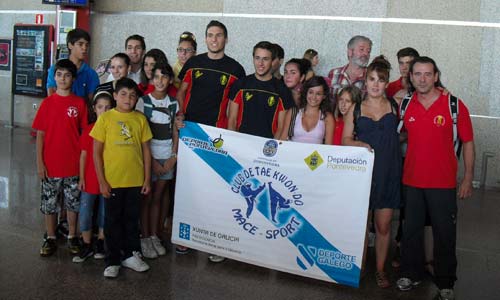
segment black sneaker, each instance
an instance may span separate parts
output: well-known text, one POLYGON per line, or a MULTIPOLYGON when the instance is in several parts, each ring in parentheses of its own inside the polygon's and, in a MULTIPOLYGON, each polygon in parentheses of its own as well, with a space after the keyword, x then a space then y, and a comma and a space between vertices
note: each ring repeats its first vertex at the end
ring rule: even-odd
POLYGON ((80 245, 79 238, 77 237, 73 237, 68 239, 68 248, 71 254, 76 255, 80 253, 80 245))
POLYGON ((40 250, 40 255, 43 257, 47 257, 52 255, 57 249, 57 243, 55 239, 47 238, 48 239, 44 239, 44 242, 40 250))
POLYGON ((87 258, 91 257, 94 253, 94 251, 92 246, 93 245, 84 243, 79 254, 77 256, 73 257, 73 260, 71 260, 75 263, 79 263, 84 262, 87 258))
POLYGON ((66 220, 63 220, 57 225, 56 230, 56 236, 59 238, 65 238, 68 236, 69 232, 69 226, 66 220))
POLYGON ((406 277, 402 277, 397 280, 396 284, 399 290, 404 291, 408 291, 420 285, 421 281, 419 280, 415 280, 415 281, 411 279, 406 277))
POLYGON ((96 243, 94 258, 97 259, 104 259, 105 257, 104 240, 100 239, 98 239, 96 243))
POLYGON ((454 290, 452 289, 441 289, 435 299, 442 300, 453 300, 455 299, 454 290))

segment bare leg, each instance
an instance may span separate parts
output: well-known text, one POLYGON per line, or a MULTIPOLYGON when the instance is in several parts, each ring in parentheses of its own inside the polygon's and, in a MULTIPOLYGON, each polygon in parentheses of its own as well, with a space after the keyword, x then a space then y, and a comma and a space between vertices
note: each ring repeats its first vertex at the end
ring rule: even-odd
POLYGON ((55 233, 57 217, 57 214, 49 214, 45 215, 45 221, 47 233, 48 236, 55 237, 56 234, 55 233))
POLYGON ((103 228, 99 228, 98 237, 98 239, 104 240, 105 236, 104 235, 104 230, 103 228))
POLYGON ((150 230, 150 236, 158 236, 158 231, 160 215, 160 209, 162 206, 163 190, 164 192, 167 181, 158 179, 154 184, 153 195, 152 202, 149 207, 149 212, 150 220, 149 218, 150 230))
POLYGON ((67 216, 69 231, 69 235, 74 237, 76 234, 77 223, 78 213, 71 211, 67 210, 67 216))
POLYGON ((90 231, 82 231, 82 235, 84 243, 86 244, 90 244, 92 241, 92 230, 88 230, 90 231))
POLYGON ((167 226, 166 222, 169 214, 170 205, 170 201, 171 197, 170 192, 171 181, 166 181, 163 190, 163 194, 160 199, 161 199, 160 204, 161 202, 160 209, 160 215, 158 224, 158 228, 159 234, 168 232, 167 231, 168 224, 167 226))
POLYGON ((383 273, 385 264, 387 257, 389 247, 391 240, 391 222, 393 213, 393 209, 375 209, 375 219, 376 238, 375 242, 376 262, 376 270, 383 273))

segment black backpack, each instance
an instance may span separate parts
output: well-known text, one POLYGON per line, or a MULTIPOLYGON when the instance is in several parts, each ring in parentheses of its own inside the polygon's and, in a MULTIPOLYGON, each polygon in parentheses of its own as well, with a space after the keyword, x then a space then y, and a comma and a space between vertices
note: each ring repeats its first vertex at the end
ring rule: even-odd
MULTIPOLYGON (((458 137, 458 126, 457 124, 458 120, 459 108, 458 101, 457 97, 456 97, 451 94, 448 95, 449 102, 449 106, 450 114, 452 118, 453 122, 453 141, 455 153, 457 158, 460 158, 462 143, 458 137)), ((403 127, 404 116, 413 95, 409 92, 403 99, 400 106, 399 111, 400 119, 398 127, 398 134, 403 127)))

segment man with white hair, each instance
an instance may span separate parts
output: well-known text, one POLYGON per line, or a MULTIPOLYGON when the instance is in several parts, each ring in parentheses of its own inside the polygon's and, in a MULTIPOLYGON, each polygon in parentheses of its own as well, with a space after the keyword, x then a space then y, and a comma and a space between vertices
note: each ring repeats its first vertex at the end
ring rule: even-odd
POLYGON ((329 72, 328 77, 331 81, 330 99, 333 106, 335 103, 338 90, 344 87, 352 85, 358 87, 361 91, 365 92, 365 84, 366 68, 369 62, 372 45, 372 41, 368 37, 357 35, 350 39, 347 45, 347 55, 349 61, 347 65, 333 69, 329 72))

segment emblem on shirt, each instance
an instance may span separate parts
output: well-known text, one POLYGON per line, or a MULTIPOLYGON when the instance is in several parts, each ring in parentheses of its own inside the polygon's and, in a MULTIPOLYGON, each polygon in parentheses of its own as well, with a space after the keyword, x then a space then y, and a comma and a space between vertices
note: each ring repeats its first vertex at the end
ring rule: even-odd
POLYGON ((195 74, 195 78, 198 78, 202 76, 203 74, 200 70, 196 70, 195 74))
POLYGON ((221 85, 225 85, 224 86, 226 85, 228 80, 227 75, 223 74, 220 78, 220 81, 221 85))
POLYGON ((254 95, 249 92, 246 92, 244 97, 246 101, 249 101, 253 96, 254 95))
POLYGON ((130 130, 126 124, 125 122, 118 122, 121 128, 120 135, 125 137, 123 138, 126 140, 132 138, 132 136, 130 130))
POLYGON ((271 107, 275 104, 276 101, 274 96, 271 96, 269 97, 267 103, 268 101, 268 106, 271 107))
POLYGON ((441 115, 437 115, 434 119, 434 124, 438 127, 444 126, 445 124, 445 118, 441 115))
POLYGON ((71 118, 76 118, 78 115, 78 109, 76 107, 72 106, 68 107, 67 111, 67 115, 71 118))

